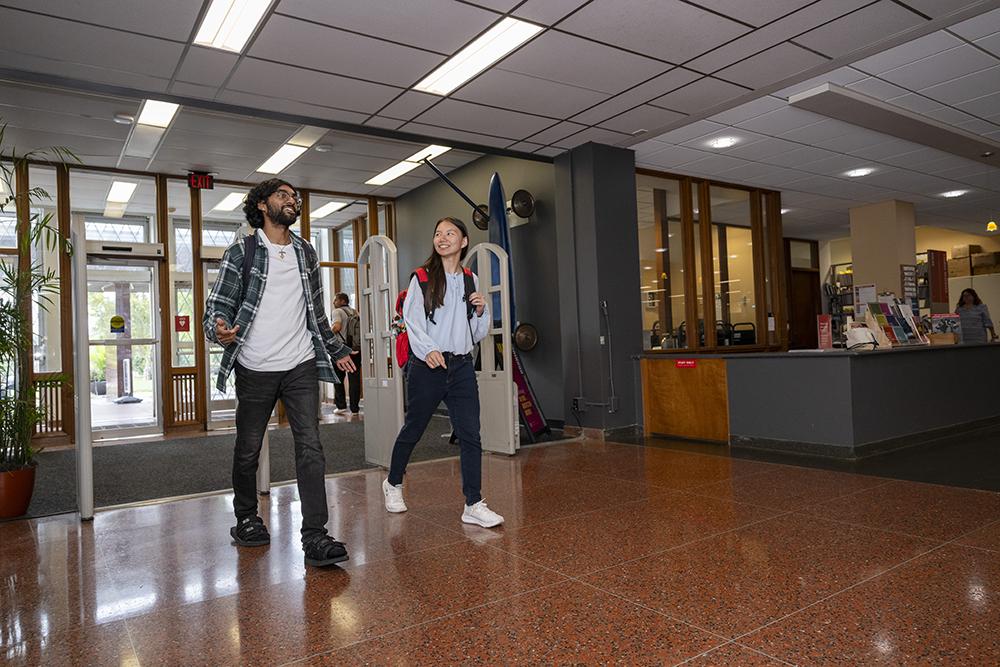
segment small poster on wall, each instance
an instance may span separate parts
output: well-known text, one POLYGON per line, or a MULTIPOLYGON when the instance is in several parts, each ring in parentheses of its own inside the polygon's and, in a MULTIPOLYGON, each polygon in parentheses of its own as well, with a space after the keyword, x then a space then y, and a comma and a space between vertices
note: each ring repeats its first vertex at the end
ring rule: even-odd
POLYGON ((855 320, 860 321, 864 319, 867 308, 867 303, 877 301, 877 294, 875 284, 856 284, 853 286, 855 307, 854 316, 855 320))
POLYGON ((829 314, 822 314, 817 316, 818 349, 833 349, 832 321, 832 316, 829 314))

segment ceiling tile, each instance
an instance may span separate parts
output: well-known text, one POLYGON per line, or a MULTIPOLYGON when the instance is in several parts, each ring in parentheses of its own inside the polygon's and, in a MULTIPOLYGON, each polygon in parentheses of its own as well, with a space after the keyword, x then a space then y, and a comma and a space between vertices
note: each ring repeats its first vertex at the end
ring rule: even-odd
POLYGON ((549 119, 517 112, 483 106, 452 99, 447 99, 416 118, 418 122, 427 124, 453 128, 459 130, 515 139, 523 139, 551 125, 553 121, 549 119))
POLYGON ((252 113, 253 109, 264 108, 273 111, 311 118, 340 121, 360 124, 367 118, 368 114, 347 110, 333 108, 285 98, 270 97, 259 93, 249 93, 242 91, 227 89, 219 93, 217 100, 223 102, 245 107, 248 113, 252 113))
POLYGON ((600 127, 611 130, 626 133, 631 135, 641 129, 651 132, 686 117, 685 115, 649 105, 642 105, 601 123, 600 127))
MULTIPOLYGON (((153 3, 138 3, 133 0, 102 0, 98 2, 81 2, 77 0, 45 0, 43 4, 36 0, 5 0, 4 5, 47 14, 66 19, 91 23, 114 29, 131 31, 183 42, 188 41, 194 29, 197 18, 203 4, 203 0, 163 0, 153 3)), ((5 29, 9 25, 4 17, 5 29)))
POLYGON ((43 58, 49 63, 45 71, 65 77, 64 65, 73 63, 140 74, 146 76, 171 78, 183 50, 182 44, 54 18, 50 18, 18 11, 0 9, 4 35, 2 45, 3 50, 43 58))
POLYGON ((708 151, 713 154, 722 154, 741 157, 743 156, 737 153, 737 149, 745 148, 759 142, 768 140, 768 137, 745 130, 732 127, 726 127, 718 132, 691 139, 680 144, 689 147, 708 151), (737 143, 733 147, 722 149, 711 148, 710 141, 721 136, 735 139, 737 143))
POLYGON ((446 143, 448 139, 474 144, 503 148, 510 144, 509 139, 492 136, 450 128, 434 126, 411 122, 399 129, 403 131, 423 135, 429 139, 442 140, 446 143))
POLYGON ((914 9, 934 18, 942 17, 959 11, 969 6, 977 4, 975 0, 905 0, 905 4, 914 9))
POLYGON ((250 48, 249 55, 256 57, 397 86, 409 87, 421 79, 444 60, 443 56, 409 47, 282 16, 273 16, 265 25, 261 33, 250 48))
POLYGON ((831 57, 838 57, 882 40, 926 22, 920 16, 888 0, 881 0, 876 3, 848 15, 796 38, 795 42, 831 57))
POLYGON ((326 0, 282 0, 277 12, 296 18, 317 22, 387 40, 449 55, 457 51, 500 18, 496 13, 452 0, 421 0, 417 2, 400 2, 396 0, 366 0, 362 2, 330 2, 326 0))
POLYGON ((698 0, 697 4, 737 20, 746 22, 756 26, 760 26, 775 20, 785 15, 796 11, 812 3, 814 0, 755 0, 751 4, 744 0, 698 0))
POLYGON ((286 97, 298 101, 344 109, 355 112, 374 113, 400 93, 399 89, 391 87, 254 59, 246 58, 239 65, 229 82, 227 90, 249 93, 258 93, 272 97, 286 97))
POLYGON ((768 137, 761 140, 735 146, 727 151, 728 154, 750 160, 761 161, 766 162, 771 157, 788 153, 797 150, 802 147, 799 144, 781 139, 768 137))
POLYGON ((854 63, 853 67, 871 74, 879 74, 958 46, 962 46, 962 41, 944 31, 938 31, 905 43, 854 63))
POLYGON ((626 4, 612 0, 595 0, 559 25, 561 29, 607 43, 628 45, 631 50, 647 54, 676 64, 688 60, 751 30, 747 26, 676 0, 634 0, 626 4), (684 26, 683 30, 665 31, 663 26, 684 26))
POLYGON ((425 111, 442 100, 440 96, 410 90, 405 92, 382 109, 377 113, 387 117, 409 120, 425 111))
POLYGON ((104 66, 56 61, 46 57, 11 52, 0 49, 0 60, 6 68, 57 75, 65 78, 135 89, 152 93, 166 91, 170 82, 168 77, 154 77, 104 66))
POLYGON ((677 146, 665 146, 656 151, 644 155, 640 158, 637 153, 637 164, 668 169, 706 157, 707 153, 677 146))
MULTIPOLYGON (((834 2, 816 2, 798 11, 717 48, 692 61, 689 66, 700 71, 713 72, 738 62, 824 24, 864 5, 869 4, 871 0, 838 0, 834 2)), ((748 8, 756 8, 757 3, 740 2, 748 8)))
POLYGON ((793 144, 800 147, 786 152, 778 152, 760 160, 772 165, 796 168, 803 163, 814 160, 821 159, 827 156, 828 152, 823 149, 793 144))
POLYGON ((725 171, 747 165, 754 164, 744 160, 724 155, 708 155, 708 156, 682 165, 683 172, 697 175, 714 176, 725 171))
POLYGON ((493 69, 485 72, 451 95, 455 98, 520 111, 550 116, 556 118, 565 118, 607 99, 607 94, 499 69, 493 69))
POLYGON ((628 139, 629 135, 624 134, 596 127, 591 127, 556 142, 556 146, 560 148, 569 149, 588 142, 593 142, 611 145, 617 145, 628 139))
POLYGON ((509 150, 519 151, 529 153, 533 152, 543 147, 542 145, 530 142, 518 142, 508 146, 509 150))
POLYGON ((876 77, 870 77, 846 86, 846 87, 856 91, 882 100, 886 100, 906 94, 907 90, 896 85, 888 82, 876 77))
POLYGON ((218 90, 216 86, 205 86, 179 81, 175 81, 170 87, 168 91, 170 94, 183 97, 188 97, 209 100, 214 100, 218 90))
POLYGON ((734 125, 785 106, 785 102, 772 96, 765 96, 752 101, 738 106, 710 117, 709 120, 723 124, 730 125, 734 125))
POLYGON ((404 125, 405 121, 392 118, 388 118, 377 116, 375 116, 368 119, 364 122, 364 125, 393 130, 398 129, 404 125))
POLYGON ((239 58, 236 54, 228 53, 215 49, 210 49, 197 46, 191 46, 183 61, 176 78, 181 81, 207 86, 217 87, 223 84, 239 58))
POLYGON ((1000 32, 980 39, 974 42, 976 46, 989 52, 1000 59, 1000 32))
POLYGON ((720 124, 705 120, 701 120, 684 126, 668 132, 656 138, 660 141, 678 145, 693 139, 715 133, 720 133, 726 131, 728 127, 720 124))
POLYGON ((582 5, 586 4, 588 0, 527 0, 513 12, 514 16, 545 25, 552 25, 582 5))
POLYGON ((573 117, 572 120, 589 124, 597 124, 620 113, 627 111, 651 99, 662 95, 699 78, 699 74, 683 68, 675 68, 646 82, 641 84, 573 117))
POLYGON ((555 143, 570 135, 586 129, 586 126, 576 123, 565 121, 553 125, 534 135, 526 138, 533 142, 547 145, 555 143))
POLYGON ((891 104, 921 114, 925 114, 930 111, 942 107, 941 103, 917 93, 907 93, 905 95, 887 100, 891 104))
POLYGON ((718 104, 750 92, 745 88, 710 77, 704 77, 675 91, 654 99, 650 103, 675 111, 685 113, 699 113, 718 104))
POLYGON ((968 113, 979 116, 988 117, 1000 113, 1000 91, 989 94, 957 104, 957 106, 968 113))
POLYGON ((881 78, 913 90, 918 90, 994 66, 998 63, 995 58, 969 45, 963 45, 883 73, 881 78))
POLYGON ((472 3, 495 11, 505 13, 509 11, 519 4, 520 0, 472 0, 472 3))
POLYGON ((554 147, 546 147, 533 151, 537 154, 542 155, 549 157, 554 157, 559 155, 565 152, 565 150, 560 148, 554 147))
POLYGON ((756 89, 775 83, 803 71, 828 62, 825 58, 798 46, 785 42, 720 71, 716 75, 722 78, 756 89))
POLYGON ((610 94, 615 94, 664 72, 668 67, 664 63, 560 32, 550 30, 542 34, 501 61, 497 68, 610 94))
POLYGON ((786 105, 783 107, 738 124, 740 127, 764 134, 776 136, 788 131, 825 120, 823 116, 786 105))
POLYGON ((975 40, 1000 31, 1000 9, 994 9, 994 10, 984 13, 955 25, 949 27, 948 30, 957 34, 969 40, 975 40))

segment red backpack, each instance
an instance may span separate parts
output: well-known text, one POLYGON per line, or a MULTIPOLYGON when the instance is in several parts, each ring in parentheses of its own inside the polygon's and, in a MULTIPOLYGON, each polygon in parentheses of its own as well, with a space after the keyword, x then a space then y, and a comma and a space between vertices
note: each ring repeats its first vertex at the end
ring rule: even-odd
MULTIPOLYGON (((395 307, 396 314, 391 325, 391 329, 396 338, 396 349, 397 363, 400 368, 404 368, 411 356, 411 350, 408 335, 403 317, 403 306, 408 290, 401 290, 397 297, 395 307)), ((465 290, 464 299, 467 305, 467 315, 470 321, 475 310, 467 297, 476 290, 472 270, 463 266, 465 290)), ((421 267, 414 271, 411 277, 416 276, 426 303, 427 287, 429 283, 429 277, 425 268, 421 267)), ((428 321, 433 322, 433 311, 426 311, 428 321)))

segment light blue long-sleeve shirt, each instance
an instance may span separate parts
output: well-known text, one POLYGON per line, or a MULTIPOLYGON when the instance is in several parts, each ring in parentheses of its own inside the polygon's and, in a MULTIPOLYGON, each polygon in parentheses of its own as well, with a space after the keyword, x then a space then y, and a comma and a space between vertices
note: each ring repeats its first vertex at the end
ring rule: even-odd
MULTIPOLYGON (((484 308, 483 313, 468 320, 464 294, 465 289, 463 273, 446 274, 447 288, 443 305, 433 313, 434 323, 426 318, 422 291, 416 276, 411 278, 403 306, 403 316, 411 349, 416 357, 424 361, 432 351, 466 354, 471 352, 475 344, 485 338, 489 331, 490 321, 488 306, 484 308)), ((478 290, 478 277, 474 277, 478 290)))

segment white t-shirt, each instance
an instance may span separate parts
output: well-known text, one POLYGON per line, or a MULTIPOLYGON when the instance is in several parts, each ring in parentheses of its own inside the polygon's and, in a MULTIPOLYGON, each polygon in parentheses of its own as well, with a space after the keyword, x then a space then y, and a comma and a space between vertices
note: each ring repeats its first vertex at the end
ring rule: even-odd
POLYGON ((251 325, 239 354, 239 363, 250 370, 259 371, 287 371, 310 359, 315 359, 315 350, 306 319, 306 306, 301 277, 294 247, 290 244, 282 246, 274 245, 261 230, 257 230, 258 240, 268 250, 268 270, 258 311, 251 325))

